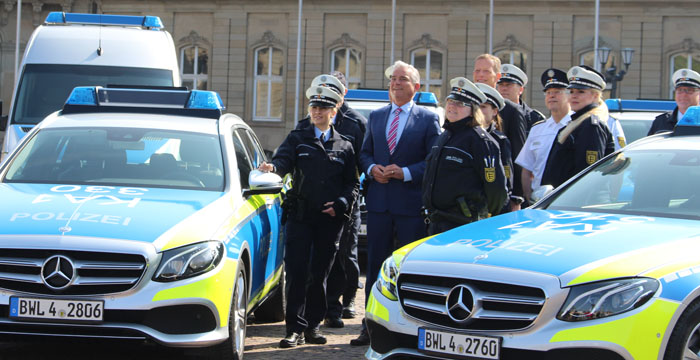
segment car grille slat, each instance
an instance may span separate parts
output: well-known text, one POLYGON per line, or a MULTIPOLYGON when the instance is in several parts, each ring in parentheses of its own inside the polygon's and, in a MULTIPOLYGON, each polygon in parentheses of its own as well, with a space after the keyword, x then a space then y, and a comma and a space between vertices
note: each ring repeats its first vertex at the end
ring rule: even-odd
POLYGON ((518 285, 505 282, 497 282, 466 278, 447 277, 410 273, 401 273, 397 283, 398 293, 402 308, 407 315, 430 324, 462 330, 505 331, 519 330, 529 327, 537 318, 545 304, 546 298, 544 290, 538 287, 518 285), (463 289, 466 294, 462 299, 469 311, 459 313, 451 312, 447 307, 455 305, 447 302, 457 293, 451 293, 453 289, 463 289))
POLYGON ((141 254, 115 253, 92 251, 84 251, 41 249, 14 249, 0 248, 0 253, 4 255, 0 259, 0 289, 5 289, 32 294, 51 295, 85 295, 110 294, 122 292, 132 289, 143 276, 147 268, 147 261, 145 256, 141 254), (53 289, 46 285, 42 277, 42 268, 45 262, 54 255, 60 255, 70 260, 73 266, 73 280, 71 284, 60 289, 53 289))

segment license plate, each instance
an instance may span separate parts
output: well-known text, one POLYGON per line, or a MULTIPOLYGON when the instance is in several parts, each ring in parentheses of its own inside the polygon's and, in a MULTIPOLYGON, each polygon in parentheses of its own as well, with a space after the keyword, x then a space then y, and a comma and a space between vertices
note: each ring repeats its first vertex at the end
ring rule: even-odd
POLYGON ((366 235, 367 233, 367 225, 365 224, 361 224, 358 233, 360 235, 366 235))
POLYGON ((499 359, 501 338, 480 336, 445 332, 422 328, 419 328, 418 337, 418 349, 424 351, 428 352, 448 354, 483 359, 499 359))
POLYGON ((20 319, 52 319, 78 321, 103 321, 104 301, 67 300, 15 297, 10 297, 10 317, 20 319))

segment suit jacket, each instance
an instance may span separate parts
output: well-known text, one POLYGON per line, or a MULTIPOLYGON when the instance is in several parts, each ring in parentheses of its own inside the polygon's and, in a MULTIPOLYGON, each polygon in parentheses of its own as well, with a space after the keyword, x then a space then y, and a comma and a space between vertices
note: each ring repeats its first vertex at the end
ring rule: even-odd
POLYGON ((420 210, 422 206, 421 193, 421 188, 426 165, 425 161, 440 132, 438 115, 418 105, 414 104, 407 120, 406 125, 396 146, 394 153, 390 155, 386 137, 386 129, 391 110, 391 104, 371 112, 369 118, 360 156, 360 161, 363 171, 369 175, 368 169, 370 165, 375 164, 384 166, 392 164, 408 168, 412 178, 410 182, 393 179, 384 185, 370 178, 366 200, 367 210, 373 212, 388 212, 395 215, 420 216, 420 210))

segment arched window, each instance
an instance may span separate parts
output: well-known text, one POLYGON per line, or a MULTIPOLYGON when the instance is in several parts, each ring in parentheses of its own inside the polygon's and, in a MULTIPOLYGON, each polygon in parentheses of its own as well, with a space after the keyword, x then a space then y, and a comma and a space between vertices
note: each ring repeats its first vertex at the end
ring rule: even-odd
POLYGON ((443 73, 443 53, 438 50, 430 48, 418 48, 410 52, 411 64, 420 72, 421 84, 420 91, 426 91, 433 92, 438 99, 442 99, 443 73))
POLYGON ((671 56, 669 64, 670 65, 669 80, 670 87, 669 89, 669 93, 670 99, 674 97, 674 86, 672 78, 674 72, 678 70, 686 68, 691 69, 697 72, 700 72, 700 52, 696 51, 692 52, 688 52, 678 53, 672 56, 671 56))
POLYGON ((337 71, 342 72, 345 76, 348 84, 348 88, 355 89, 361 86, 362 62, 362 54, 359 50, 349 47, 344 47, 340 48, 332 49, 330 56, 330 65, 331 71, 337 71))
MULTIPOLYGON (((596 69, 597 60, 595 60, 595 54, 594 50, 589 50, 581 53, 579 61, 579 65, 586 65, 596 69)), ((613 63, 618 64, 622 61, 616 58, 615 52, 611 52, 608 58, 608 60, 604 67, 606 69, 612 67, 613 63)))
POLYGON ((283 74, 284 60, 283 51, 277 48, 270 46, 265 46, 255 50, 254 55, 254 80, 253 103, 253 119, 261 121, 281 121, 282 115, 283 93, 283 74))
POLYGON ((209 57, 207 49, 196 45, 187 46, 180 49, 180 64, 182 84, 184 86, 191 90, 205 90, 208 86, 208 65, 209 57))
POLYGON ((528 59, 528 55, 524 52, 517 50, 513 50, 508 49, 504 50, 498 51, 495 54, 501 61, 502 64, 512 64, 516 66, 520 69, 527 74, 528 59))

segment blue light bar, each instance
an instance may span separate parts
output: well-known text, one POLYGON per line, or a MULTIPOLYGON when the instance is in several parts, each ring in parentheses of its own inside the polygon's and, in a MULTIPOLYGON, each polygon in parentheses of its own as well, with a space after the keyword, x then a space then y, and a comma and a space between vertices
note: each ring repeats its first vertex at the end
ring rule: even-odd
MULTIPOLYGON (((357 89, 349 89, 344 99, 353 100, 372 101, 385 102, 389 102, 389 94, 388 90, 357 89)), ((431 92, 417 92, 414 97, 414 102, 421 105, 426 105, 437 106, 438 102, 436 96, 431 92)))
POLYGON ((682 118, 678 123, 677 126, 691 126, 700 127, 700 106, 690 106, 682 118))
POLYGON ((66 104, 76 105, 80 105, 97 106, 96 90, 98 90, 94 87, 76 87, 71 93, 68 99, 67 98, 66 104))
POLYGON ((220 97, 219 94, 213 91, 208 91, 194 90, 190 92, 190 96, 186 106, 186 108, 197 109, 217 109, 221 110, 225 109, 223 102, 220 97))
POLYGON ((605 102, 609 111, 672 111, 676 105, 675 101, 669 100, 637 100, 615 99, 607 99, 605 102))
POLYGON ((434 93, 430 92, 419 92, 415 94, 414 100, 417 104, 424 105, 430 105, 437 106, 438 102, 436 97, 434 93))
POLYGON ((138 16, 120 15, 98 14, 68 13, 62 12, 50 12, 45 21, 46 24, 80 24, 103 25, 130 26, 137 26, 150 29, 163 29, 163 24, 160 18, 156 16, 138 16))

